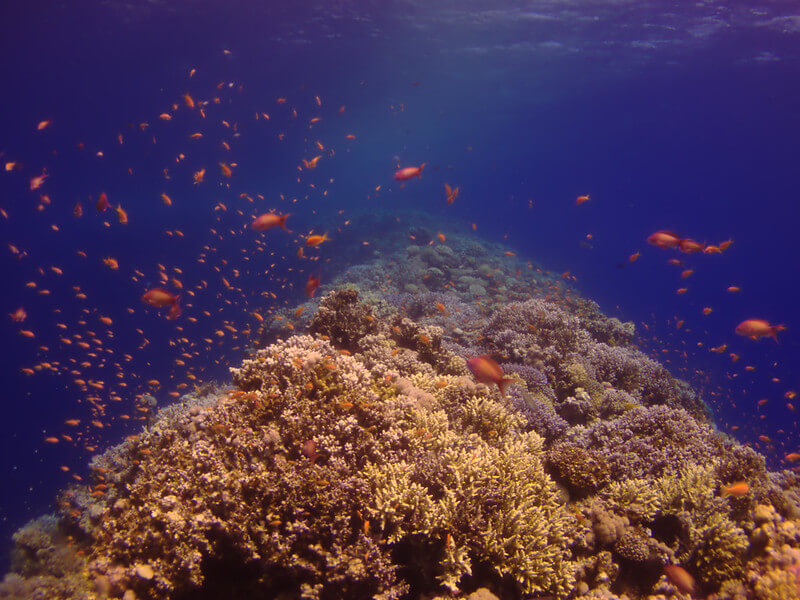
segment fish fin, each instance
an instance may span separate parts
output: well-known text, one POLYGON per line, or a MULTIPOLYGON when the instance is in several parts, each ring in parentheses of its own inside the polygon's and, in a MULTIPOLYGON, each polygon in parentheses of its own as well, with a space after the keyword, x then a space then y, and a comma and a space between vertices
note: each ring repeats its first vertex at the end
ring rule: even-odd
POLYGON ((421 174, 426 164, 427 163, 422 163, 419 168, 419 170, 417 174, 417 176, 421 178, 421 174))

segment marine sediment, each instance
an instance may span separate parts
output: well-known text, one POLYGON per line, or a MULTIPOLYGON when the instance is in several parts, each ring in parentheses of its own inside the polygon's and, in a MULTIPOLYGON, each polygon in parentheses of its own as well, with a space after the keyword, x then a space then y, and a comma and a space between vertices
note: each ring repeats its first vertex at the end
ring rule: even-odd
POLYGON ((29 522, 15 534, 12 567, 0 585, 0 598, 108 598, 139 599, 250 598, 357 599, 428 598, 689 599, 665 573, 664 565, 678 565, 696 581, 696 595, 715 600, 787 600, 800 597, 800 475, 791 471, 769 473, 762 456, 715 429, 709 409, 690 387, 636 347, 634 326, 606 316, 557 276, 494 245, 450 231, 442 244, 423 225, 392 225, 391 234, 304 304, 304 310, 286 309, 263 330, 259 345, 232 373, 231 387, 202 395, 193 393, 166 407, 138 434, 92 458, 89 483, 64 489, 54 513, 29 522), (502 396, 497 387, 475 382, 465 360, 487 354, 514 380, 502 396), (730 495, 722 490, 744 480, 747 492, 730 495))

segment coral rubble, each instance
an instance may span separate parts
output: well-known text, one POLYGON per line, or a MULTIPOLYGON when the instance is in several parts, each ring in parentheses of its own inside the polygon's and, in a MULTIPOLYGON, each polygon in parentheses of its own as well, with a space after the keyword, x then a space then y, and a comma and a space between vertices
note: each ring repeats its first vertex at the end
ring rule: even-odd
MULTIPOLYGON (((598 307, 543 270, 470 238, 448 233, 448 243, 404 247, 406 237, 388 235, 373 261, 348 269, 303 311, 286 311, 262 332, 263 345, 231 371, 233 388, 206 396, 189 395, 159 411, 140 433, 92 459, 90 484, 64 490, 55 515, 35 519, 17 532, 11 570, 0 585, 0 598, 115 598, 148 600, 206 598, 431 598, 436 597, 678 600, 688 598, 663 571, 666 564, 679 564, 695 579, 700 593, 713 600, 787 600, 800 597, 800 483, 795 473, 767 473, 762 457, 716 431, 700 396, 635 347, 633 326, 604 316, 598 307), (490 354, 514 380, 505 394, 474 380, 466 366, 467 357, 490 354), (750 484, 746 495, 725 496, 722 488, 742 479, 750 484)), ((415 240, 434 239, 433 233, 415 225, 415 240)))

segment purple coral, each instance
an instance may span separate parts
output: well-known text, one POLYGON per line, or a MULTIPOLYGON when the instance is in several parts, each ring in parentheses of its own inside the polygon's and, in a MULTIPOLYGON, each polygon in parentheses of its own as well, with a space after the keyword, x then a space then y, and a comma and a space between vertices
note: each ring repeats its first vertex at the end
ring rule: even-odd
POLYGON ((592 447, 600 453, 608 465, 612 478, 630 478, 650 476, 656 477, 668 472, 674 472, 689 464, 707 464, 721 453, 722 440, 711 427, 698 423, 689 413, 664 406, 648 407, 638 407, 611 421, 598 421, 587 427, 576 427, 568 431, 566 438, 583 447, 592 447))

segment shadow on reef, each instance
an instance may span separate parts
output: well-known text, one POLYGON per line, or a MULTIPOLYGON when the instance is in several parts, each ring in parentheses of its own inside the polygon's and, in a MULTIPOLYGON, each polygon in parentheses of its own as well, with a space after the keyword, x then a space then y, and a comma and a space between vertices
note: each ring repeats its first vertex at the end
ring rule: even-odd
POLYGON ((351 267, 300 310, 285 309, 264 327, 263 345, 232 371, 233 389, 185 395, 178 403, 162 407, 141 432, 92 459, 88 484, 72 486, 59 497, 57 514, 32 521, 15 534, 15 560, 0 586, 0 598, 121 598, 125 600, 199 600, 223 598, 431 599, 687 600, 663 566, 680 565, 708 600, 787 600, 800 597, 800 477, 792 471, 769 473, 761 455, 714 430, 708 409, 690 387, 635 347, 633 325, 605 317, 597 306, 536 265, 450 231, 447 244, 417 245, 436 237, 415 224, 415 244, 408 246, 407 230, 386 235, 367 263, 351 267), (489 354, 514 381, 503 396, 497 386, 475 382, 465 359, 489 354))

